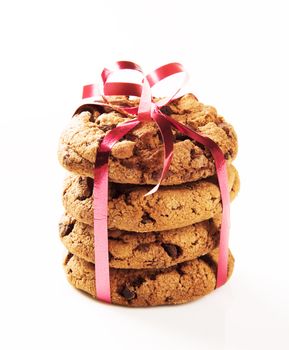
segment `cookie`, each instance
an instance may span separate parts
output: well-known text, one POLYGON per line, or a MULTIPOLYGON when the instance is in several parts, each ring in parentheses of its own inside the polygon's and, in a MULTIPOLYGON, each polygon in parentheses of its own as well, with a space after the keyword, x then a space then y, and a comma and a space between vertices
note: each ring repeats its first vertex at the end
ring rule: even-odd
MULTIPOLYGON (((215 178, 210 178, 199 181, 176 186, 161 186, 157 192, 148 196, 144 196, 151 187, 110 183, 108 207, 109 209, 108 224, 108 228, 112 230, 118 229, 128 231, 143 232, 160 231, 173 229, 183 227, 209 219, 221 213, 221 205, 220 192, 215 178)), ((63 196, 63 203, 67 213, 79 221, 87 224, 93 227, 93 179, 86 177, 71 175, 65 181, 63 196)), ((231 198, 234 198, 239 189, 239 177, 236 169, 232 165, 228 167, 229 181, 229 187, 231 191, 231 198)))
MULTIPOLYGON (((213 291, 216 287, 216 276, 218 251, 215 250, 205 256, 164 269, 149 269, 145 270, 121 269, 110 269, 111 299, 113 304, 129 306, 151 306, 176 304, 180 304, 195 300, 213 291)), ((94 264, 87 262, 73 254, 69 253, 65 260, 64 265, 68 280, 73 286, 95 297, 95 277, 94 264)), ((229 259, 228 276, 231 276, 234 264, 234 259, 230 252, 229 259)))
MULTIPOLYGON (((219 238, 220 216, 219 217, 181 228, 167 231, 143 233, 131 232, 117 230, 108 232, 109 248, 109 259, 110 267, 115 268, 130 269, 166 268, 182 262, 192 260, 207 253, 216 248, 219 242, 219 238)), ((59 229, 61 240, 68 251, 89 262, 94 262, 94 236, 93 227, 77 221, 68 215, 64 215, 59 225, 59 229)))
MULTIPOLYGON (((70 124, 60 137, 58 156, 60 162, 68 171, 84 176, 93 177, 93 170, 98 146, 106 133, 116 126, 132 117, 122 114, 112 103, 111 107, 103 107, 88 105, 79 109, 72 119, 70 124)), ((147 122, 138 126, 121 140, 113 147, 109 161, 109 181, 119 183, 142 184, 156 184, 161 174, 163 163, 163 145, 159 130, 154 122, 147 122)), ((225 121, 223 117, 219 116, 215 108, 198 102, 192 94, 188 94, 163 107, 164 112, 180 122, 208 136, 216 142, 222 150, 229 163, 234 159, 237 153, 237 136, 232 126, 225 121)), ((214 162, 209 151, 201 145, 178 132, 174 131, 174 155, 167 176, 163 181, 163 185, 175 185, 198 180, 215 174, 214 162)), ((127 105, 135 105, 134 101, 127 99, 118 99, 118 104, 127 105)))

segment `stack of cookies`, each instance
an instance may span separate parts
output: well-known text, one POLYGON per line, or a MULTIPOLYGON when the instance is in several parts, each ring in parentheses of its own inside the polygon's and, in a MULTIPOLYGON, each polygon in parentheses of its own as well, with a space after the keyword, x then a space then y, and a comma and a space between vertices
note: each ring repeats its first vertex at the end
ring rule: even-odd
MULTIPOLYGON (((222 207, 213 158, 206 148, 174 130, 174 154, 168 173, 158 191, 152 195, 144 196, 159 179, 163 164, 163 146, 161 137, 155 122, 141 124, 128 134, 113 147, 109 161, 109 199, 108 204, 109 252, 111 295, 112 303, 130 306, 146 306, 185 303, 205 295, 216 288, 216 277, 219 237, 222 207)), ((95 296, 93 210, 93 170, 97 151, 99 144, 107 132, 128 119, 117 106, 135 106, 138 101, 123 97, 111 99, 109 108, 92 105, 82 106, 73 117, 70 124, 61 136, 58 154, 60 162, 70 173, 65 182, 63 194, 65 213, 60 223, 60 238, 69 252, 64 264, 68 280, 77 288, 95 296)), ((222 150, 228 163, 228 174, 231 199, 235 198, 239 188, 239 179, 237 171, 231 163, 237 152, 237 137, 232 127, 217 112, 215 108, 202 104, 190 93, 163 106, 163 112, 192 128, 208 136, 216 142, 222 150)), ((229 252, 228 276, 232 274, 234 259, 229 252)))

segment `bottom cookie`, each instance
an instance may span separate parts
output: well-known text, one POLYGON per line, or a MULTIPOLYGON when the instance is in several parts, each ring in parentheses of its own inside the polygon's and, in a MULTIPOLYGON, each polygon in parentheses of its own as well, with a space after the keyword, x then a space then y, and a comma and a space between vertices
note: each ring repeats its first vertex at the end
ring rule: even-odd
MULTIPOLYGON (((151 269, 138 270, 126 269, 110 269, 111 299, 113 304, 138 307, 163 305, 180 304, 192 301, 201 297, 213 291, 216 287, 216 276, 217 268, 218 250, 216 249, 210 253, 194 260, 182 263, 169 268, 153 270, 151 269)), ((68 280, 75 287, 95 297, 95 277, 94 264, 86 261, 69 252, 65 260, 64 265, 68 280)), ((232 273, 234 265, 234 258, 229 252, 228 277, 230 277, 232 273)))

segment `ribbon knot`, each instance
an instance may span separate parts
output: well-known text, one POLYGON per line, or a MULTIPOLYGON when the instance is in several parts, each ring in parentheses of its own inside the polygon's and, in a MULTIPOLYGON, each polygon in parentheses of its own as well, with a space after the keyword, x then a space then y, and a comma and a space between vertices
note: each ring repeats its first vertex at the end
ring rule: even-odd
POLYGON ((117 106, 117 109, 136 117, 124 122, 108 132, 100 144, 97 152, 94 171, 94 188, 93 192, 95 269, 96 293, 96 298, 111 303, 109 271, 108 236, 107 216, 108 212, 107 206, 108 198, 108 163, 110 152, 115 143, 141 123, 155 121, 160 131, 164 148, 164 159, 162 172, 158 182, 146 195, 151 195, 157 191, 169 168, 173 157, 173 135, 172 128, 185 135, 209 149, 215 162, 216 172, 220 189, 223 210, 221 223, 217 278, 216 288, 222 286, 227 279, 230 199, 229 195, 226 162, 222 151, 216 143, 208 137, 180 123, 176 120, 162 112, 161 108, 177 97, 188 77, 182 65, 178 63, 170 63, 160 67, 151 73, 145 76, 140 66, 132 62, 120 61, 116 63, 116 70, 112 71, 105 68, 101 74, 103 88, 101 93, 95 84, 84 86, 83 91, 83 98, 101 98, 101 100, 91 102, 96 105, 110 105, 107 97, 116 95, 123 96, 132 96, 140 98, 138 107, 129 107, 117 106), (182 83, 167 97, 154 101, 152 97, 151 89, 158 83, 165 79, 179 73, 183 75, 182 83), (130 82, 112 82, 108 79, 118 70, 124 69, 138 72, 142 77, 142 83, 138 84, 130 82))

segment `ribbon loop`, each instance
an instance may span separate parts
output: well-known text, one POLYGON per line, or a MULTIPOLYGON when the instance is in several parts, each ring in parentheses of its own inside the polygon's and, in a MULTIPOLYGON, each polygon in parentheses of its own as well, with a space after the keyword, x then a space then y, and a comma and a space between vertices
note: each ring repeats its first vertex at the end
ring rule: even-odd
POLYGON ((163 118, 161 112, 160 114, 158 110, 154 110, 152 114, 152 118, 156 123, 157 124, 160 131, 163 142, 164 148, 164 165, 158 182, 145 196, 151 195, 157 191, 163 179, 166 175, 170 166, 172 160, 173 154, 173 136, 171 126, 169 122, 164 118, 163 118))
POLYGON ((121 70, 130 70, 138 72, 143 76, 143 73, 141 67, 135 63, 128 61, 117 61, 115 70, 111 70, 104 68, 101 74, 101 79, 102 77, 104 95, 109 96, 118 95, 131 96, 135 96, 140 97, 142 92, 142 85, 134 83, 114 82, 108 82, 108 78, 118 71, 121 70))
POLYGON ((143 85, 141 97, 138 110, 138 119, 142 121, 151 121, 152 103, 152 99, 151 92, 148 81, 146 78, 144 78, 143 83, 143 85))
POLYGON ((150 85, 150 87, 154 87, 155 86, 162 81, 174 75, 181 73, 183 74, 183 80, 179 87, 175 89, 171 96, 167 96, 166 98, 162 98, 160 101, 156 102, 156 105, 160 107, 165 105, 171 101, 174 97, 176 97, 179 92, 188 80, 188 75, 185 70, 183 66, 179 63, 170 63, 168 64, 160 67, 155 70, 149 74, 147 75, 147 79, 150 85))
POLYGON ((140 97, 142 92, 142 86, 138 84, 132 83, 126 83, 110 82, 106 82, 103 87, 105 97, 106 96, 118 96, 116 95, 122 96, 120 95, 127 96, 133 96, 140 97))
POLYGON ((116 69, 114 70, 110 70, 106 68, 104 68, 101 74, 101 79, 102 77, 103 84, 105 84, 109 76, 118 70, 124 70, 124 69, 137 71, 141 73, 143 76, 143 72, 140 66, 137 64, 133 62, 127 61, 119 61, 115 63, 116 69))
POLYGON ((149 83, 150 87, 152 87, 162 80, 165 79, 170 76, 181 72, 185 72, 184 67, 179 63, 169 63, 158 68, 146 76, 147 79, 149 83))
POLYGON ((91 97, 100 96, 101 94, 99 89, 97 85, 95 84, 91 84, 83 87, 82 99, 91 98, 91 97))

